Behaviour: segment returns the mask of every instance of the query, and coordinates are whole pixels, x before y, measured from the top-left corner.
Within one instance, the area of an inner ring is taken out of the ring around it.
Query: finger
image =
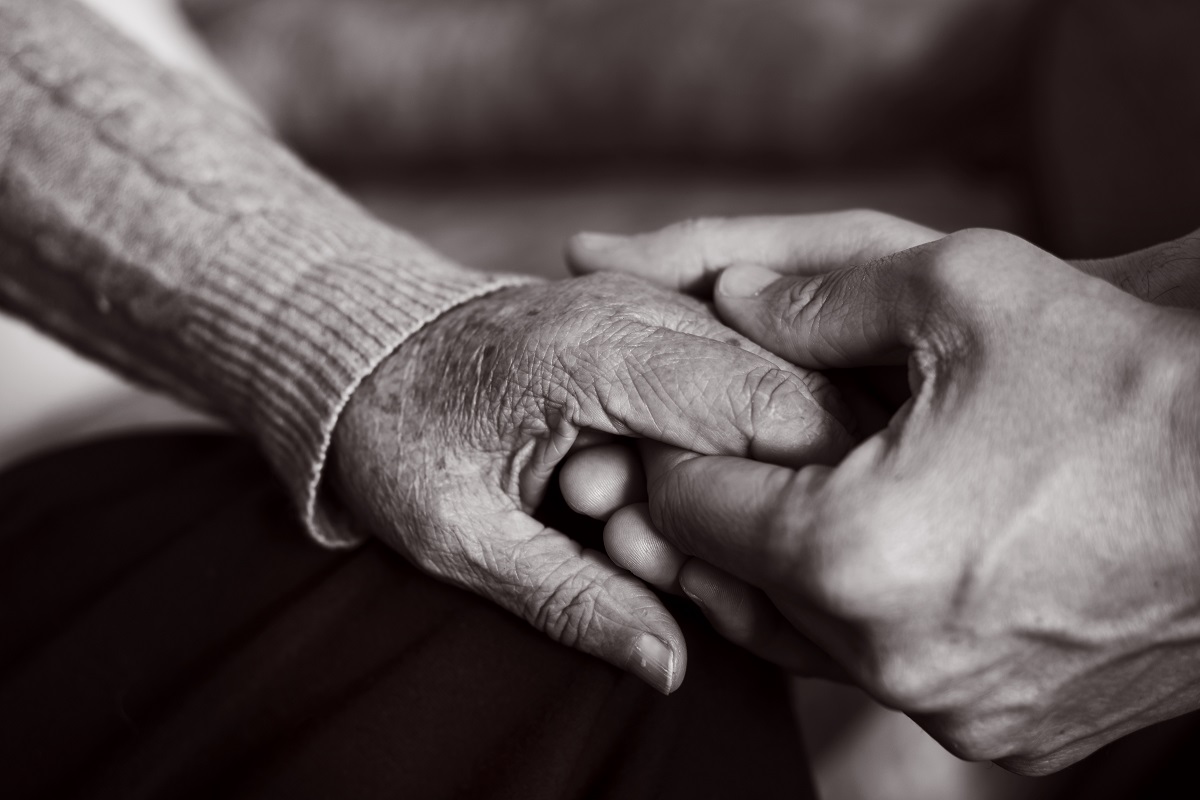
[[[763,592],[700,559],[687,560],[679,575],[679,582],[683,592],[699,606],[715,630],[730,641],[795,674],[832,680],[847,681],[849,676],[828,655],[793,627]]]
[[[639,677],[662,693],[671,693],[681,684],[686,668],[686,648],[679,626],[652,590],[600,554],[587,551],[559,531],[542,527],[524,515],[519,525],[477,531],[472,540],[490,543],[488,556],[478,569],[465,571],[470,586],[517,614],[556,641],[601,658]]]
[[[820,508],[820,490],[830,471],[827,467],[807,467],[798,471],[740,458],[699,456],[686,451],[649,442],[641,445],[648,481],[650,514],[654,527],[682,552],[720,566],[736,578],[770,591],[773,586],[785,586],[794,592],[804,589],[792,585],[806,555],[809,535]]]
[[[848,430],[853,433],[857,422],[855,415],[840,392],[825,375],[820,372],[800,368],[747,338],[740,336],[717,318],[709,305],[687,298],[680,298],[675,302],[690,301],[698,308],[697,313],[682,314],[675,318],[664,320],[671,330],[700,337],[711,342],[732,345],[761,358],[776,367],[795,376],[805,387],[814,400]]]
[[[796,674],[845,681],[846,675],[823,651],[796,630],[761,591],[702,560],[688,557],[657,532],[651,522],[647,504],[625,507],[611,517],[604,531],[605,549],[612,561],[661,591],[685,594],[700,607],[716,631],[734,643]]]
[[[835,463],[854,442],[846,428],[825,406],[802,376],[733,345],[664,328],[651,329],[622,344],[618,363],[592,375],[587,384],[578,384],[576,426],[599,427],[604,419],[616,424],[614,432],[646,438],[707,454],[743,455],[777,463]]]
[[[559,424],[552,426],[545,436],[539,438],[533,447],[531,456],[521,469],[518,478],[518,493],[525,510],[530,511],[538,507],[545,498],[545,493],[556,469],[572,454],[577,455],[594,447],[611,443],[617,438],[612,433],[587,429],[580,429],[565,420],[559,420]]]
[[[604,543],[606,552],[613,562],[659,590],[679,594],[679,575],[688,557],[657,532],[650,520],[649,509],[644,502],[621,509],[611,516],[604,530]]]
[[[855,367],[904,363],[920,332],[937,310],[937,297],[926,290],[929,284],[916,279],[912,262],[919,258],[919,251],[908,251],[891,259],[808,277],[788,277],[754,266],[737,266],[722,274],[715,290],[715,303],[723,321],[747,337],[789,361],[810,368]]]
[[[853,210],[821,214],[696,220],[675,224],[654,232],[629,237],[581,232],[569,240],[566,253],[569,268],[576,275],[610,270],[634,274],[673,289],[707,296],[717,273],[736,263],[753,264],[790,274],[812,274],[870,261],[941,237],[940,232],[881,212]]]
[[[613,443],[594,446],[569,456],[563,466],[559,476],[560,489],[567,504],[575,512],[600,520],[606,520],[619,509],[645,500],[645,478],[640,456],[630,444]]]

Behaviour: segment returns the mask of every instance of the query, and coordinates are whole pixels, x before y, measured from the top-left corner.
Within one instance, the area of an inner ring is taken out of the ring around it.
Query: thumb
[[[787,277],[756,266],[736,266],[722,274],[715,290],[715,304],[723,321],[761,346],[798,365],[818,369],[902,364],[936,309],[937,296],[929,292],[929,283],[919,279],[913,265],[922,247],[868,264],[809,277]]]
[[[686,668],[686,648],[680,627],[655,594],[640,581],[620,569],[601,553],[587,550],[560,532],[543,526],[524,516],[527,534],[514,541],[512,530],[484,532],[477,540],[495,543],[512,542],[495,548],[489,556],[486,571],[475,571],[469,581],[473,588],[519,616],[556,641],[598,657],[641,678],[657,690],[668,695],[682,684]]]
[[[631,273],[669,288],[707,296],[718,273],[735,263],[754,264],[787,274],[814,274],[876,259],[939,238],[942,234],[921,225],[877,211],[852,210],[824,214],[701,219],[678,223],[654,232],[629,237],[590,233],[577,234],[569,240],[566,253],[569,268],[575,275],[609,271]]]

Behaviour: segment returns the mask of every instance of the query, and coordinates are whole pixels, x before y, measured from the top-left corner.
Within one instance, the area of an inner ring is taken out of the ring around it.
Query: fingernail
[[[740,265],[728,268],[721,276],[718,282],[717,293],[734,298],[749,298],[755,296],[763,289],[781,277],[776,273],[761,267],[750,265]]]
[[[706,607],[704,600],[689,587],[681,581],[680,584],[680,588],[685,595],[687,597],[697,606],[703,611]]]
[[[663,641],[651,634],[644,634],[639,640],[633,654],[631,668],[634,673],[663,694],[669,694],[673,684],[673,653]]]
[[[600,252],[611,249],[627,241],[627,237],[621,235],[593,232],[582,232],[575,235],[574,241],[581,248],[589,251]]]

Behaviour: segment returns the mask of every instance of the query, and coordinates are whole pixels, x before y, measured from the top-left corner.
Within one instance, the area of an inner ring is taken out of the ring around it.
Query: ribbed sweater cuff
[[[363,538],[338,514],[318,501],[318,490],[337,418],[361,382],[414,332],[456,306],[501,288],[539,281],[533,276],[485,273],[464,269],[387,227],[357,217],[342,224],[325,218],[306,221],[293,215],[258,217],[212,267],[194,330],[217,380],[225,385],[237,406],[233,414],[255,435],[298,502],[306,528],[317,541],[329,547],[350,546]]]
[[[207,405],[257,438],[300,506],[306,524],[317,540],[331,546],[351,543],[356,537],[317,503],[317,489],[337,416],[361,381],[412,333],[451,307],[496,289],[534,279],[467,271],[372,218],[307,169],[245,117],[192,82],[169,73],[71,0],[0,0],[0,272],[0,304],[130,375]]]

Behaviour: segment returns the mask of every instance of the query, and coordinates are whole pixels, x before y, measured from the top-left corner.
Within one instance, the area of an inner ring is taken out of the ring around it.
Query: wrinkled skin
[[[753,345],[719,323],[706,305],[631,277],[607,275],[498,291],[448,312],[400,347],[355,394],[335,429],[333,479],[340,495],[359,521],[429,573],[482,594],[518,614],[555,639],[634,671],[664,693],[675,689],[683,679],[687,654],[677,626],[654,593],[598,553],[586,552],[562,533],[543,527],[530,515],[541,501],[556,465],[584,438],[606,435],[646,437],[699,452],[736,454],[783,463],[836,460],[850,443],[845,429],[821,404],[836,406],[835,394],[819,375],[794,368]]]
[[[662,446],[643,446],[650,504],[624,509],[611,517],[605,540],[647,557],[633,571],[679,587],[733,640],[794,669],[853,680],[884,702],[907,712],[952,751],[965,758],[993,760],[1025,775],[1056,771],[1128,732],[1200,707],[1200,314],[1154,306],[1115,286],[1170,304],[1186,305],[1195,296],[1197,256],[1181,242],[1115,261],[1071,266],[1014,237],[994,231],[964,231],[877,261],[795,279],[740,266],[720,276],[714,297],[722,320],[780,355],[811,368],[907,364],[913,396],[882,431],[866,439],[837,467],[778,468],[739,459],[701,457]]]

